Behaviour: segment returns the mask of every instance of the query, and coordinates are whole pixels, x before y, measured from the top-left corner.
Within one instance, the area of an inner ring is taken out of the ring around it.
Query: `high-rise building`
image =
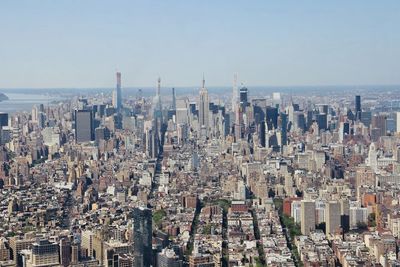
[[[316,105],[318,112],[319,110],[319,114],[320,113],[328,114],[329,106],[326,104],[318,104]]]
[[[372,116],[371,123],[371,130],[375,130],[375,131],[378,136],[376,137],[385,136],[386,134],[386,130],[387,124],[386,119],[386,115],[382,114],[374,114],[376,115]]]
[[[287,133],[288,117],[286,113],[280,113],[280,117],[281,137],[281,145],[282,147],[286,145],[287,145]]]
[[[86,250],[86,253],[85,254],[89,257],[93,257],[93,248],[94,236],[95,236],[93,232],[91,231],[85,230],[87,231],[83,231],[81,236],[82,236],[81,248],[84,250]]]
[[[327,114],[325,113],[319,113],[321,114],[316,114],[316,121],[320,131],[322,130],[326,130],[328,127],[327,118]]]
[[[59,265],[59,247],[57,243],[52,243],[48,241],[50,240],[45,239],[41,239],[32,244],[32,246],[31,257],[27,265],[28,266],[36,267],[37,266],[55,266]]]
[[[266,147],[266,129],[265,124],[266,124],[263,120],[259,125],[258,127],[259,131],[258,130],[259,138],[259,142],[260,146],[265,147]]]
[[[60,241],[60,245],[59,243],[60,249],[60,264],[63,266],[68,267],[71,262],[71,252],[72,252],[71,248],[71,244],[70,240],[66,237],[63,237]]]
[[[278,125],[278,109],[275,107],[267,106],[266,109],[266,120],[268,128],[268,130],[271,130],[272,128],[277,129]]]
[[[341,225],[343,232],[348,232],[350,227],[349,214],[350,204],[348,199],[342,199],[340,200],[341,214]]]
[[[75,139],[77,143],[93,141],[94,139],[94,132],[93,115],[91,110],[75,110]]]
[[[263,106],[264,103],[259,103],[262,101],[256,102],[253,98],[252,105],[253,103],[254,115],[254,119],[256,124],[260,124],[262,120],[263,121],[265,122],[266,106]]]
[[[396,112],[396,132],[399,133],[400,133],[400,112]]]
[[[151,209],[139,207],[133,210],[133,225],[134,247],[134,267],[149,267],[152,263],[152,213]]]
[[[240,89],[239,96],[240,94],[240,105],[242,108],[244,112],[246,108],[249,104],[248,99],[248,89],[244,86],[243,85]]]
[[[15,236],[11,238],[10,239],[10,243],[9,241],[11,252],[12,250],[12,258],[17,264],[18,265],[20,261],[19,253],[23,250],[31,248],[32,244],[34,243],[34,239],[28,238],[28,236],[27,236],[23,238],[19,236]]]
[[[162,116],[162,110],[161,93],[161,78],[159,77],[157,81],[157,86],[156,95],[154,101],[155,102],[154,105],[155,118],[161,118]]]
[[[209,126],[209,102],[208,91],[205,87],[205,80],[203,76],[202,88],[200,89],[199,100],[199,132],[201,137],[204,133],[206,137],[208,136]]]
[[[368,222],[368,208],[365,207],[361,207],[357,205],[358,206],[350,206],[349,211],[350,229],[356,229],[358,228],[360,224],[367,224]]]
[[[160,267],[180,267],[182,266],[182,262],[179,258],[179,256],[175,254],[174,250],[166,248],[157,254],[157,266]]]
[[[364,111],[362,112],[361,113],[361,121],[365,126],[369,127],[371,123],[372,117],[372,115],[370,111]]]
[[[239,103],[236,103],[237,107],[235,109],[235,123],[234,128],[235,138],[235,142],[239,142],[239,140],[243,138],[244,131],[243,112],[242,108]]]
[[[341,122],[339,128],[339,142],[343,142],[343,141],[345,137],[345,136],[350,134],[350,126],[348,122]]]
[[[154,120],[146,124],[147,127],[145,127],[145,147],[146,155],[151,158],[156,158],[158,154],[158,135],[156,130],[155,129],[154,124]]]
[[[237,106],[236,104],[238,103],[238,94],[237,79],[237,75],[235,72],[233,80],[232,95],[232,101],[231,106],[232,104],[232,110],[234,114],[236,110],[235,110]]]
[[[0,112],[0,128],[4,126],[8,126],[8,113]]]
[[[341,224],[341,207],[339,202],[337,201],[329,201],[326,206],[326,211],[325,216],[326,216],[325,220],[326,224],[326,235],[328,236],[340,230]]]
[[[273,92],[272,95],[273,104],[276,105],[278,105],[278,107],[281,103],[281,94],[278,92]]]
[[[355,108],[356,120],[361,120],[361,97],[360,95],[356,95],[355,98]]]
[[[7,261],[11,259],[11,256],[7,241],[4,237],[2,238],[0,238],[0,261]]]
[[[299,130],[304,131],[306,126],[306,122],[305,117],[303,112],[299,111],[295,111],[294,113],[294,117],[293,126],[295,130]]]
[[[176,95],[175,88],[172,88],[172,110],[176,110]]]
[[[75,243],[74,242],[71,246],[71,256],[70,263],[73,264],[77,264],[79,260],[79,245]]]
[[[176,115],[175,120],[176,124],[188,124],[189,122],[189,99],[185,98],[181,98],[183,99],[178,99],[176,103]]]
[[[307,200],[302,200],[301,203],[301,231],[303,235],[307,235],[311,232],[315,230],[316,221],[315,218],[315,212],[316,210],[315,201]]]
[[[121,73],[119,72],[117,72],[116,75],[117,82],[116,87],[113,94],[113,105],[117,112],[120,112],[122,108],[122,97],[121,80]]]

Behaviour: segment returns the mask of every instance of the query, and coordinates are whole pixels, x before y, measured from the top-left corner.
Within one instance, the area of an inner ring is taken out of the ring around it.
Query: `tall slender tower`
[[[172,88],[172,110],[176,110],[176,97],[175,88]]]
[[[161,95],[160,91],[161,93],[161,78],[159,77],[157,81],[157,87],[156,98],[157,104],[156,103],[156,108],[160,113],[162,110]]]
[[[203,74],[202,88],[200,89],[199,96],[199,131],[201,136],[206,135],[204,136],[208,136],[209,120],[209,104],[208,91],[205,87],[205,81],[204,76]]]
[[[120,112],[122,108],[122,100],[121,83],[121,73],[119,72],[116,73],[117,82],[116,87],[114,91],[113,98],[113,106],[118,110],[116,111]]]
[[[161,78],[159,77],[157,81],[157,86],[156,95],[154,101],[154,109],[155,117],[157,118],[162,117],[162,110],[161,93],[160,95],[161,87]]]
[[[236,110],[235,110],[237,105],[236,105],[238,101],[238,95],[237,78],[237,73],[235,73],[234,76],[233,83],[232,100],[232,110],[234,114]]]
[[[157,96],[160,96],[161,80],[160,76],[157,81]]]

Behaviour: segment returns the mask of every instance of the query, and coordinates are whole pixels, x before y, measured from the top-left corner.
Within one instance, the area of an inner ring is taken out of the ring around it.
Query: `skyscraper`
[[[361,120],[361,97],[360,95],[356,95],[355,98],[355,106],[356,120]]]
[[[157,80],[157,83],[156,96],[155,96],[153,101],[154,117],[156,121],[158,126],[159,126],[158,129],[161,129],[162,117],[162,108],[161,95],[160,90],[161,92],[161,80],[160,76]]]
[[[70,240],[66,237],[62,237],[59,244],[60,256],[60,265],[62,265],[66,267],[69,266],[69,265],[71,261],[71,244]]]
[[[176,97],[175,88],[172,88],[172,110],[176,110]]]
[[[90,110],[75,110],[75,139],[77,143],[93,141],[94,139],[94,128],[92,111]]]
[[[50,242],[46,239],[42,239],[32,244],[32,252],[29,264],[31,266],[55,266],[59,265],[59,245],[56,243],[52,243]]]
[[[280,113],[281,133],[281,148],[282,150],[283,146],[287,145],[287,133],[288,117],[286,113]]]
[[[400,112],[396,112],[396,132],[399,133],[400,133]]]
[[[234,127],[235,137],[235,142],[239,142],[240,138],[241,140],[243,136],[244,128],[243,117],[242,108],[239,103],[236,104],[235,113],[235,123]]]
[[[268,128],[268,130],[271,130],[272,128],[277,129],[278,123],[278,110],[276,107],[272,107],[268,106],[266,108],[266,120]]]
[[[149,267],[152,263],[152,212],[150,209],[141,207],[133,209],[133,222],[134,244],[134,249],[135,267]]]
[[[326,217],[325,222],[326,220],[326,235],[328,236],[331,234],[333,234],[340,229],[341,219],[341,210],[340,203],[336,201],[331,201],[327,203],[326,208]]]
[[[176,124],[189,124],[189,99],[185,98],[181,98],[183,99],[178,99],[176,105],[176,115],[175,120]]]
[[[244,111],[248,105],[248,89],[246,87],[242,86],[240,89],[240,104],[243,110]]]
[[[156,105],[155,107],[157,112],[161,112],[162,111],[161,94],[161,78],[159,77],[157,81],[157,85],[156,98]]]
[[[113,96],[113,106],[116,108],[117,112],[120,112],[122,108],[122,99],[121,82],[121,73],[119,72],[116,73],[117,82],[115,90]]]
[[[8,113],[1,112],[0,115],[0,128],[4,126],[7,126],[8,124]]]
[[[328,127],[327,118],[327,114],[325,113],[322,113],[314,115],[316,116],[316,121],[320,130],[326,130]]]
[[[156,158],[158,154],[158,135],[154,125],[153,126],[145,129],[145,141],[146,155],[150,157],[151,158]]]
[[[315,214],[316,207],[314,201],[306,200],[302,200],[301,203],[301,231],[303,235],[308,235],[310,232],[315,230],[315,223],[316,225]]]
[[[259,124],[258,128],[259,126],[259,144],[263,147],[267,146],[266,145],[266,140],[265,136],[266,132],[265,121],[263,121]]]
[[[387,118],[385,114],[376,114],[372,117],[371,124],[371,131],[377,132],[376,133],[378,138],[381,136],[385,136],[386,134],[387,122]],[[372,136],[372,133],[371,134]]]
[[[209,102],[208,91],[205,87],[205,80],[203,76],[202,88],[200,89],[199,100],[199,132],[201,136],[205,134],[206,138],[208,136],[209,120]]]
[[[236,105],[238,101],[238,96],[237,79],[237,75],[235,72],[233,82],[232,103],[232,109],[233,113],[235,113]]]

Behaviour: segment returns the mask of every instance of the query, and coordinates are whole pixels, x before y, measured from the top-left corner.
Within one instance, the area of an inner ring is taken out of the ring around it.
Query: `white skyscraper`
[[[189,99],[187,98],[180,98],[182,99],[177,99],[176,104],[176,124],[189,124]]]
[[[396,115],[396,132],[399,133],[400,133],[400,112],[397,112]]]
[[[116,87],[113,93],[112,98],[112,103],[113,105],[117,110],[119,113],[122,107],[122,100],[121,83],[121,73],[119,72],[116,73],[117,82]]]
[[[200,90],[199,99],[199,132],[202,137],[205,133],[205,136],[208,136],[209,126],[209,104],[208,91],[205,87],[205,80],[203,76],[203,80],[202,87]]]

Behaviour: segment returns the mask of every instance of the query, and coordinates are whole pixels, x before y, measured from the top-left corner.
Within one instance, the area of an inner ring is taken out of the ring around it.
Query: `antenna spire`
[[[159,78],[158,76],[158,82],[157,91],[157,95],[160,95],[161,79],[160,76]]]

